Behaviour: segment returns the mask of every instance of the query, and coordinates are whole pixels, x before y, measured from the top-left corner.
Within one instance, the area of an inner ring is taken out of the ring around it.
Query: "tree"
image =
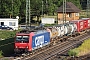
[[[9,17],[9,16],[11,13],[11,8],[12,10],[10,3],[10,1],[5,0],[1,0],[0,3],[0,17]]]
[[[20,0],[13,0],[13,3],[12,0],[1,0],[0,3],[0,17],[5,17],[3,18],[8,17],[9,19],[10,15],[11,15],[15,17],[18,15],[19,15],[19,8],[21,4]]]
[[[8,17],[13,16],[14,19],[17,15],[18,16],[20,17],[20,21],[23,21],[23,19],[25,23],[26,11],[26,0],[0,0],[0,17],[6,18],[6,17],[10,18]],[[56,11],[58,8],[59,7],[64,3],[62,3],[63,1],[64,0],[30,0],[30,4],[31,10],[30,9],[31,13],[31,18],[33,18],[33,16],[37,16],[37,20],[39,21],[39,17],[41,17],[42,13],[42,1],[43,1],[43,14],[51,15],[55,15]],[[78,8],[81,8],[80,1],[82,0],[66,0],[67,2],[71,2],[75,4]]]

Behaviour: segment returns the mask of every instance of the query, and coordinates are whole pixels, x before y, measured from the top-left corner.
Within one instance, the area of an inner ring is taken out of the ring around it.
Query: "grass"
[[[13,53],[14,53],[14,43],[11,42],[14,42],[14,38],[10,38],[5,40],[0,41],[0,57],[7,56]],[[8,44],[9,43],[11,44]]]
[[[86,39],[88,40],[85,40],[83,44],[77,48],[73,49],[68,52],[69,56],[73,55],[75,53],[77,54],[74,56],[81,56],[89,53],[90,51],[90,39]],[[73,52],[72,53],[72,51],[73,51]],[[71,54],[70,55],[70,53],[71,53]]]
[[[10,38],[8,39],[7,39],[0,41],[0,57],[8,56],[9,55],[13,53],[14,53],[14,38]],[[11,44],[8,44],[9,43]]]
[[[0,40],[0,57],[8,56],[9,55],[13,53],[14,53],[14,38],[17,31],[10,31],[2,30],[4,31],[0,31],[0,38],[5,40]],[[11,44],[8,44],[9,43]]]
[[[0,57],[4,57],[2,55],[3,53],[1,49],[0,53]]]
[[[90,12],[88,12],[85,10],[81,10],[80,14],[80,18],[87,18],[88,17],[89,19],[90,15]]]
[[[7,39],[11,37],[15,36],[16,31],[11,31],[1,30],[0,33],[0,39]]]
[[[55,24],[45,24],[44,26],[46,27],[51,26],[57,25]]]
[[[85,40],[83,44],[77,48],[80,52],[79,53],[78,55],[81,56],[79,55],[84,55],[90,52],[90,39],[86,40]]]

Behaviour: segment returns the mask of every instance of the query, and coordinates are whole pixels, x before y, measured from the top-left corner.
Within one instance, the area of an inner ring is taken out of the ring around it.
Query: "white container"
[[[0,18],[0,27],[2,25],[6,25],[12,28],[14,29],[12,30],[18,30],[18,19],[6,18]]]
[[[54,24],[55,20],[54,18],[42,18],[41,21],[41,23],[46,24]]]

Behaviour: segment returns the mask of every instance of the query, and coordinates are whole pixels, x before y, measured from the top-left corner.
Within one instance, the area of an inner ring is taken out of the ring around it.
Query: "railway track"
[[[59,44],[46,49],[45,48],[37,53],[37,52],[31,55],[26,57],[25,55],[26,58],[25,59],[24,57],[20,59],[23,60],[31,58],[31,60],[33,60],[33,59],[38,57],[42,54],[46,55],[44,57],[48,55],[48,53],[50,53],[51,50],[61,45],[63,45],[67,42],[69,41],[64,42]],[[47,53],[45,53],[46,51]],[[42,57],[43,57],[43,56],[42,55]]]
[[[67,56],[63,55],[62,57],[62,54],[67,53],[67,52],[70,48],[73,49],[71,48],[76,47],[82,43],[85,39],[90,38],[90,33],[80,36],[78,36],[75,40],[77,39],[76,43],[72,44],[72,46],[70,47],[67,48],[69,49],[63,50],[64,51],[57,54],[52,57],[51,57],[47,60],[54,60],[52,59],[58,60],[58,58],[61,59],[74,60],[86,60],[90,59],[90,54],[85,55],[83,56],[71,58],[67,58]],[[66,52],[65,53],[65,51],[66,51]]]
[[[90,54],[88,54],[83,56],[77,57],[71,57],[66,60],[90,60]]]
[[[48,48],[43,48],[40,52],[40,49],[38,52],[28,55],[21,56],[17,58],[13,59],[15,60],[19,59],[17,60],[52,60],[58,55],[56,54],[60,54],[64,53],[69,50],[76,47],[82,43],[85,39],[90,38],[90,33],[86,33],[81,35],[80,35],[76,37],[72,37],[68,39],[69,40],[61,43],[60,42],[55,45],[51,46]]]
[[[55,59],[57,56],[60,55],[59,57],[61,57],[61,54],[63,54],[66,53],[69,50],[78,46],[78,45],[80,45],[85,39],[90,38],[90,35],[85,35],[85,36],[84,35],[83,36],[80,36],[80,40],[75,41],[74,43],[72,42],[72,44],[66,48],[64,50],[56,54],[56,55],[53,56],[53,57],[50,57],[48,60],[53,60],[54,59],[57,60],[57,59]],[[84,56],[79,58],[79,60],[81,59],[87,58],[88,56],[90,57],[90,55],[87,55],[85,57]],[[73,59],[78,60],[76,58]],[[76,38],[79,39],[79,38]],[[65,59],[65,58],[62,58]],[[83,37],[81,38],[81,37]],[[86,37],[87,36],[87,37]],[[59,58],[60,59],[60,58]],[[72,59],[71,59],[72,60]]]
[[[78,45],[82,43],[85,39],[90,38],[90,35],[86,33],[85,34],[78,36],[74,38],[72,38],[70,39],[69,37],[69,41],[66,41],[62,43],[59,43],[53,46],[39,52],[29,56],[26,56],[19,59],[21,60],[53,60],[53,59],[57,54],[61,54],[71,49],[76,47]]]

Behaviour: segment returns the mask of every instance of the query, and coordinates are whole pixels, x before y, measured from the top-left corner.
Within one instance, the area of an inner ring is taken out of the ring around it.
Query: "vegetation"
[[[7,39],[11,37],[15,36],[16,32],[15,31],[11,31],[1,30],[0,33],[0,39]]]
[[[72,49],[74,50],[70,50],[68,53],[69,56],[78,56],[78,52],[80,52],[76,49]]]
[[[3,52],[1,50],[0,53],[0,57],[2,57]]]
[[[26,0],[0,0],[0,17],[5,18],[13,17],[14,19],[17,15],[18,16],[20,17],[19,22],[20,23],[21,23],[25,22],[25,18],[26,14],[25,16],[26,12]],[[34,0],[30,0],[31,15],[31,19],[32,21],[34,17],[37,17],[37,21],[39,21],[40,18],[38,18],[42,16],[42,3],[43,5],[43,14],[45,15],[49,15],[50,16],[51,15],[52,16],[57,14],[56,11],[58,8],[59,7],[62,5],[63,0]],[[67,0],[67,2],[71,2],[75,4],[78,8],[83,9],[83,8],[82,4],[80,4],[84,2],[85,2],[84,4],[85,4],[84,8],[85,6],[86,8],[86,4],[86,0]],[[43,3],[41,2],[43,1]]]
[[[73,49],[68,52],[69,56],[81,56],[86,54],[90,52],[90,39],[86,39],[88,40],[85,40],[83,44],[77,48]]]
[[[0,38],[5,39],[3,40],[0,39],[0,57],[6,56],[10,54],[14,53],[14,49],[13,51],[14,47],[14,38],[17,31],[8,31],[4,30],[2,31],[1,29],[0,34]]]
[[[9,56],[9,55],[14,53],[14,38],[9,38],[11,39],[8,39],[0,41],[0,49],[1,53],[0,51],[0,57]],[[2,45],[1,46],[1,44],[2,44]]]
[[[55,24],[46,24],[43,26],[47,27],[57,25]]]

